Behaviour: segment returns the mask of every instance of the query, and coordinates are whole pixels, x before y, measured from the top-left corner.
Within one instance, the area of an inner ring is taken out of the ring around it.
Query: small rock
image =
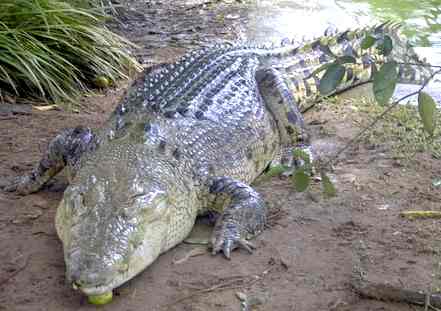
[[[246,301],[247,299],[247,295],[245,293],[241,292],[236,292],[236,297],[241,301]]]
[[[49,208],[49,202],[45,199],[38,195],[33,195],[29,201],[31,206],[43,209],[45,209]]]
[[[25,214],[19,215],[14,219],[11,222],[14,224],[23,224],[29,222],[38,218],[43,214],[41,210],[36,208],[34,212]]]
[[[433,187],[437,188],[441,187],[441,178],[435,178],[437,179],[433,179],[432,183]]]
[[[287,269],[288,270],[291,265],[291,262],[287,260],[287,259],[282,256],[280,258],[280,262],[283,268]]]
[[[28,115],[32,114],[32,108],[30,105],[20,104],[2,104],[4,105],[0,105],[0,115]]]
[[[385,210],[389,209],[390,205],[388,204],[384,204],[376,208],[379,210]]]

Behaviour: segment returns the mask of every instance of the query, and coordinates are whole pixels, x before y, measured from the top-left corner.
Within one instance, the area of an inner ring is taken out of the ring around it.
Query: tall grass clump
[[[80,91],[85,90],[93,79],[98,76],[105,76],[110,79],[114,80],[125,77],[129,69],[140,67],[135,59],[131,57],[127,50],[130,43],[126,40],[110,31],[104,24],[106,17],[102,10],[89,7],[74,5],[64,1],[56,0],[0,0],[0,90],[13,93],[21,97],[39,97],[55,101],[71,101]]]

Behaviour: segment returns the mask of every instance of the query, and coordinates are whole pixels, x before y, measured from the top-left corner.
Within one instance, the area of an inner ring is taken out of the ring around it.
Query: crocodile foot
[[[212,239],[212,254],[215,255],[221,251],[227,259],[231,259],[231,251],[241,246],[251,254],[256,247],[256,246],[241,236],[239,226],[231,223],[227,223],[215,228]]]
[[[266,222],[266,208],[264,203],[260,196],[254,189],[238,180],[228,177],[220,177],[212,179],[212,184],[210,188],[210,193],[217,195],[219,200],[223,200],[226,205],[221,216],[216,221],[212,237],[212,253],[216,254],[221,251],[227,259],[230,259],[231,251],[239,247],[243,248],[250,252],[255,248],[247,239],[255,236],[263,230]]]

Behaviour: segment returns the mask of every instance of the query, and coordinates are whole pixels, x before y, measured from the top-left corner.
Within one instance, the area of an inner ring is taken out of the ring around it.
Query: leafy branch
[[[440,69],[434,72],[422,85],[418,90],[401,97],[397,100],[390,104],[390,106],[386,109],[367,126],[361,130],[358,134],[342,147],[327,161],[323,165],[323,167],[328,167],[345,151],[351,146],[358,141],[366,132],[370,130],[389,113],[401,102],[415,95],[419,95],[418,101],[420,114],[422,118],[424,125],[424,120],[428,121],[427,122],[427,129],[425,125],[425,131],[426,130],[433,136],[434,123],[435,123],[433,119],[434,111],[432,107],[436,108],[435,102],[433,100],[430,96],[422,91],[433,78],[436,74],[441,74],[441,66]],[[423,112],[420,112],[422,108]]]
[[[418,90],[408,94],[391,103],[384,111],[354,137],[342,147],[330,158],[323,164],[319,163],[323,190],[324,194],[328,196],[335,196],[336,190],[325,171],[337,160],[339,156],[351,146],[360,140],[363,135],[370,130],[399,104],[403,101],[413,96],[418,95],[418,111],[421,118],[424,130],[428,134],[430,139],[433,139],[436,123],[435,116],[437,108],[435,102],[432,97],[423,91],[428,84],[437,74],[441,74],[441,66],[432,65],[421,63],[404,63],[391,60],[385,62],[383,61],[379,70],[377,70],[376,64],[372,63],[371,70],[373,70],[373,90],[376,101],[381,105],[387,105],[393,95],[398,79],[398,74],[397,65],[429,67],[437,70],[433,71],[427,79],[423,82]],[[358,64],[355,58],[347,55],[339,57],[328,51],[329,55],[335,58],[334,62],[322,66],[312,73],[313,76],[325,70],[320,80],[319,89],[320,94],[325,97],[335,94],[338,88],[347,72],[346,64]],[[364,38],[361,43],[361,49],[364,50],[375,48],[379,56],[387,57],[393,51],[393,41],[388,35],[374,30],[373,34],[366,33]],[[295,172],[293,176],[293,181],[298,191],[303,191],[307,189],[310,183],[310,174],[306,174],[304,168],[300,167]],[[310,159],[302,161],[305,163],[310,163]]]

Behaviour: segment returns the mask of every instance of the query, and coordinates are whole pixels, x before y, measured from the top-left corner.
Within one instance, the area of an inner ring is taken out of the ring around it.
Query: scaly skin
[[[72,178],[57,212],[56,225],[58,234],[63,243],[67,277],[74,286],[90,296],[108,293],[146,268],[161,254],[181,242],[191,231],[197,215],[211,209],[221,213],[213,233],[213,254],[222,251],[228,259],[232,249],[241,246],[251,251],[252,245],[246,240],[263,230],[266,220],[266,209],[260,195],[248,185],[271,163],[278,161],[290,164],[289,152],[296,143],[299,134],[307,142],[307,137],[297,105],[317,98],[317,88],[321,73],[311,76],[314,69],[333,60],[326,52],[330,50],[337,55],[354,55],[362,65],[352,65],[351,73],[346,76],[340,90],[368,81],[371,77],[372,58],[384,61],[375,50],[361,51],[359,47],[365,30],[360,30],[323,37],[301,46],[290,45],[274,48],[235,46],[218,46],[191,52],[176,63],[163,66],[137,80],[103,128],[95,132],[84,128],[65,131],[55,138],[40,164],[27,176],[20,178],[7,189],[25,193],[36,191],[65,165],[70,169]],[[399,59],[412,53],[395,34],[392,25],[378,27],[377,31],[391,33],[399,53],[390,57]],[[409,70],[413,83],[428,75],[425,70]],[[404,70],[399,77],[406,81]]]

